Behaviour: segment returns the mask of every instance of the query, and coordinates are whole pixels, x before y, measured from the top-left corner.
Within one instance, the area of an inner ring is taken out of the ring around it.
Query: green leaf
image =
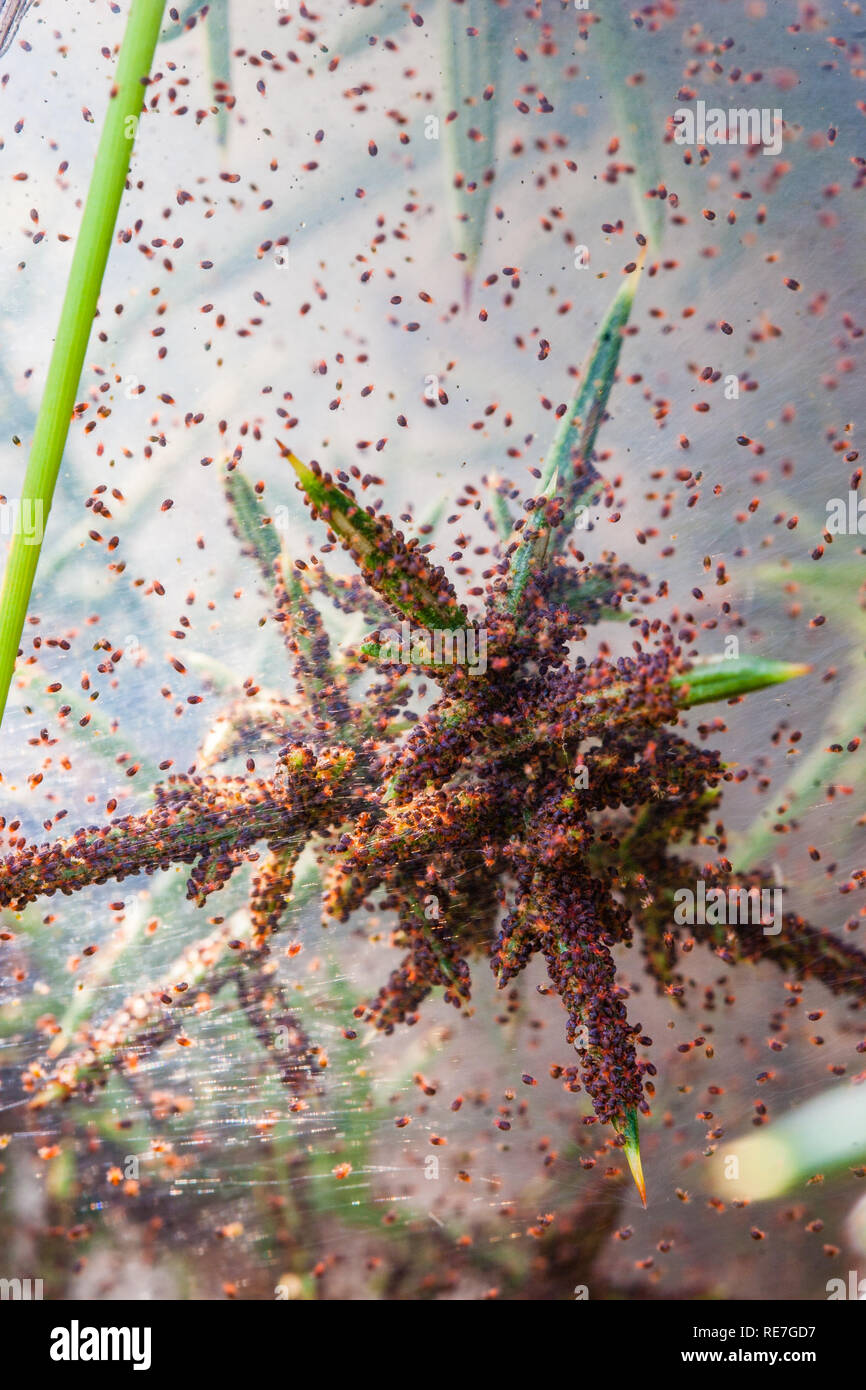
[[[465,611],[458,605],[453,587],[443,574],[435,572],[415,542],[406,543],[386,517],[371,515],[345,485],[334,482],[330,475],[315,472],[304,464],[278,440],[283,455],[291,464],[315,514],[319,514],[336,536],[345,542],[366,582],[395,609],[420,627],[430,630],[459,628],[465,624]]]
[[[429,641],[420,642],[420,633],[416,630],[411,648],[404,654],[410,658],[408,664],[394,657],[390,649],[395,643],[380,644],[372,637],[364,641],[360,648],[361,653],[371,660],[386,666],[407,664],[435,680],[458,669],[470,674],[482,665],[479,660],[468,660],[470,655],[478,657],[480,653],[477,636],[474,647],[464,639],[461,645],[458,639],[448,639],[448,655],[446,659],[444,635],[437,656],[437,643],[428,631]],[[451,630],[471,634],[478,630],[470,626],[465,629]],[[483,669],[478,669],[478,674],[485,674],[486,656]],[[459,648],[463,645],[463,659],[459,655]]]
[[[603,572],[596,566],[587,566],[584,574],[564,571],[560,580],[558,574],[550,593],[550,601],[559,604],[580,615],[582,621],[591,624],[603,621],[629,621],[631,614],[621,601],[623,594],[617,582],[617,570],[611,575]],[[632,578],[632,572],[625,566],[618,566],[618,572],[627,578]]]
[[[646,84],[630,84],[629,77],[647,66],[652,57],[639,47],[650,32],[648,25],[638,30],[630,18],[615,9],[613,13],[601,13],[591,31],[590,54],[598,52],[603,67],[605,95],[610,94],[621,133],[623,148],[635,172],[626,178],[632,196],[639,228],[648,230],[654,246],[658,246],[663,235],[665,202],[660,198],[648,198],[649,189],[658,189],[662,182],[660,155],[663,142],[663,121],[650,108]]]
[[[193,31],[186,26],[196,14],[204,24],[204,31],[208,72],[214,96],[227,95],[231,73],[231,57],[229,19],[229,0],[210,0],[209,4],[202,0],[191,0],[173,23],[160,33],[160,43],[168,43]],[[217,101],[217,141],[222,147],[227,143],[229,125],[227,104],[223,101]]]
[[[231,73],[231,59],[229,21],[229,0],[212,0],[205,27],[205,34],[208,70],[215,98],[228,95]],[[217,137],[219,145],[224,147],[227,142],[229,126],[229,109],[225,100],[217,100]]]
[[[834,783],[838,777],[840,760],[838,754],[829,751],[825,745],[827,737],[832,737],[826,726],[807,756],[798,762],[796,771],[785,786],[783,811],[775,803],[763,811],[743,835],[734,838],[732,850],[729,855],[737,871],[745,871],[766,859],[775,852],[780,837],[775,827],[780,824],[787,826],[805,809],[814,809],[816,801],[821,802],[819,790],[823,783]],[[831,711],[830,725],[834,724],[836,715],[843,711],[849,717],[857,711],[862,691],[862,678],[858,675],[844,686],[837,696]],[[853,728],[848,736],[839,739],[840,744],[853,734]]]
[[[516,613],[520,607],[530,577],[541,570],[549,552],[551,539],[551,526],[548,514],[548,505],[555,497],[559,476],[556,468],[537,502],[537,510],[542,511],[542,519],[538,525],[526,523],[520,541],[511,558],[507,583],[506,608],[512,613]]]
[[[257,562],[265,579],[272,584],[274,577],[274,566],[280,555],[280,540],[272,524],[268,523],[265,512],[253,487],[240,468],[236,467],[226,471],[224,482],[225,491],[230,509],[230,524],[241,545],[242,553],[251,557]]]
[[[706,1170],[705,1185],[712,1191],[750,1201],[766,1200],[779,1196],[796,1185],[802,1186],[810,1177],[859,1164],[866,1158],[866,1088],[849,1082],[836,1085],[804,1104],[798,1106],[760,1130],[726,1140],[723,1153],[719,1150]],[[738,1158],[738,1177],[732,1178],[728,1172],[726,1159],[729,1154]]]
[[[443,496],[430,508],[419,525],[419,531],[427,536],[437,529],[447,508],[448,502],[448,496]]]
[[[717,700],[736,698],[750,692],[785,682],[808,673],[811,669],[808,665],[785,662],[750,656],[734,658],[716,657],[697,662],[685,673],[671,678],[671,685],[682,693],[682,702],[686,708]]]
[[[160,775],[157,765],[142,752],[130,729],[117,728],[106,712],[102,715],[106,723],[100,728],[100,720],[91,701],[73,688],[65,687],[61,697],[70,708],[69,714],[60,721],[65,736],[80,748],[90,758],[104,760],[116,775],[118,764],[118,754],[127,753],[139,766],[141,780],[152,784],[159,780]],[[43,683],[46,674],[37,666],[27,666],[22,669],[19,684],[25,696],[25,703],[34,711],[41,711],[43,715],[57,716],[58,697],[46,694]],[[89,718],[87,724],[81,724],[85,716]]]
[[[204,8],[206,0],[191,0],[179,14],[178,19],[162,30],[159,39],[160,43],[171,42],[189,31],[186,26],[191,18]]]
[[[644,1208],[647,1206],[646,1189],[640,1153],[638,1116],[636,1107],[629,1107],[624,1116],[613,1121],[613,1126],[619,1136],[624,1139],[624,1152]]]
[[[497,99],[496,86],[507,19],[490,0],[469,0],[458,6],[450,0],[439,0],[439,23],[442,35],[443,98],[445,109],[439,118],[444,134],[446,164],[454,213],[456,254],[464,266],[464,298],[468,304],[475,266],[480,255],[496,160]]]
[[[311,600],[309,590],[287,552],[283,550],[276,568],[275,596],[282,620],[281,625],[283,640],[293,659],[293,673],[298,690],[310,711],[316,710],[326,719],[340,715],[339,722],[344,725],[352,719],[347,683],[333,660],[330,640],[321,615]],[[354,733],[351,721],[347,733]]]
[[[514,529],[514,522],[506,499],[498,489],[498,479],[492,475],[485,480],[489,489],[491,510],[493,521],[501,541],[508,541]]]
[[[281,612],[281,629],[284,643],[293,655],[293,671],[298,688],[310,710],[322,706],[322,714],[327,715],[327,697],[339,696],[341,705],[348,711],[347,683],[340,677],[332,660],[329,638],[320,615],[310,597],[309,588],[281,545],[278,535],[266,516],[254,489],[239,468],[232,468],[225,474],[225,488],[231,511],[231,525],[241,544],[242,552],[256,560],[264,577],[274,589],[277,605]]]
[[[564,522],[557,535],[557,545],[564,545],[575,520],[578,509],[592,504],[603,490],[603,484],[591,468],[592,454],[614,382],[623,342],[623,330],[628,322],[646,254],[645,249],[640,253],[635,266],[617,292],[601,324],[583,374],[554,439],[543,470],[542,485],[558,470],[565,487]]]
[[[0,56],[6,53],[10,47],[23,19],[33,0],[9,0],[9,3],[4,3],[0,15]]]
[[[552,498],[559,484],[563,498],[562,519],[555,528],[544,522],[544,536],[537,528],[525,527],[510,560],[506,604],[509,611],[516,614],[521,604],[529,578],[556,548],[563,548],[576,519],[578,509],[591,504],[604,490],[604,484],[592,467],[591,456],[614,381],[622,344],[622,331],[628,320],[646,252],[642,252],[634,269],[617,292],[603,320],[579,384],[562,419],[545,460],[540,487],[541,497]]]

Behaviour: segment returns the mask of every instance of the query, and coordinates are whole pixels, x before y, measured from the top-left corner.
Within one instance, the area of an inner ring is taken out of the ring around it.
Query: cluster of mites
[[[0,905],[18,909],[40,897],[179,863],[192,864],[188,894],[201,904],[243,863],[254,861],[246,958],[260,963],[286,916],[298,857],[309,841],[315,843],[327,914],[341,921],[368,905],[374,892],[398,917],[394,939],[407,953],[377,997],[358,1012],[384,1031],[415,1020],[422,1000],[437,986],[459,1008],[470,998],[469,957],[487,956],[503,988],[539,953],[567,1013],[567,1036],[577,1049],[580,1079],[600,1119],[616,1123],[645,1106],[644,1085],[654,1068],[635,1053],[641,1026],[629,1022],[612,952],[632,940],[632,921],[641,923],[645,961],[659,988],[679,997],[678,930],[671,922],[671,894],[696,868],[674,854],[675,844],[700,842],[713,796],[725,775],[716,753],[692,745],[672,730],[678,711],[670,680],[684,665],[671,630],[657,623],[654,650],[612,662],[571,657],[596,604],[612,606],[639,580],[611,564],[581,569],[564,560],[548,578],[531,581],[528,606],[517,624],[491,584],[485,617],[494,659],[483,681],[458,670],[431,671],[442,691],[405,738],[396,734],[408,712],[405,670],[376,675],[358,700],[350,692],[352,680],[370,669],[359,655],[337,660],[311,595],[318,590],[348,609],[363,600],[356,580],[334,580],[321,565],[286,570],[282,560],[266,565],[299,696],[285,711],[285,745],[272,778],[177,775],[156,789],[154,807],[46,846],[22,846],[0,865]],[[368,509],[359,530],[354,495],[341,483],[319,512],[336,540],[341,522],[334,495],[355,527],[347,544],[367,586],[364,610],[373,621],[409,602],[445,610],[456,603],[451,585],[381,516]],[[688,940],[704,940],[726,960],[770,958],[797,976],[817,975],[833,992],[863,995],[866,959],[854,949],[788,913],[781,935],[694,925]],[[722,825],[708,839],[718,857],[700,869],[709,884],[730,882]]]

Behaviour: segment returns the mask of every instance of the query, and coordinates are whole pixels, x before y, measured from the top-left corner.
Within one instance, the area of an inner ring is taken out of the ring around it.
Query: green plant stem
[[[115,85],[108,107],[69,276],[22,490],[21,507],[33,506],[32,515],[40,518],[42,535],[48,519],[121,200],[127,177],[136,126],[162,20],[164,0],[133,0],[117,67]],[[43,540],[33,545],[20,531],[13,536],[0,597],[0,717],[2,721]]]

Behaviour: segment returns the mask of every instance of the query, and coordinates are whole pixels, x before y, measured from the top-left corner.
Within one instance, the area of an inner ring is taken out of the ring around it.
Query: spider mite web
[[[723,816],[734,845],[755,844],[798,912],[858,945],[859,899],[839,891],[861,864],[863,555],[857,535],[823,540],[827,499],[848,496],[864,306],[856,256],[863,239],[863,37],[845,6],[674,3],[620,10],[621,51],[603,53],[595,19],[567,4],[495,4],[495,142],[478,91],[466,117],[494,172],[474,266],[450,193],[447,78],[441,57],[449,4],[319,4],[316,8],[223,0],[169,15],[156,59],[0,742],[4,851],[147,808],[155,782],[190,769],[271,776],[292,675],[261,577],[226,525],[225,459],[239,459],[292,555],[309,558],[323,544],[273,440],[278,435],[304,460],[382,478],[368,494],[458,577],[466,604],[489,561],[488,479],[506,479],[526,498],[623,268],[660,216],[664,235],[649,251],[598,451],[617,506],[594,517],[580,544],[589,561],[610,550],[668,590],[655,609],[695,629],[695,650],[721,656],[727,637],[766,656],[810,662],[807,679],[687,717],[685,727],[745,777],[725,785]],[[585,1096],[564,1089],[564,1015],[537,962],[501,994],[483,960],[474,963],[472,1004],[460,1012],[430,997],[413,1027],[376,1035],[355,1015],[395,967],[394,916],[374,902],[344,927],[322,927],[313,856],[305,856],[262,990],[280,995],[266,1032],[224,949],[216,970],[187,988],[182,1026],[83,1100],[31,1110],[21,1077],[46,1066],[57,1023],[70,1043],[152,985],[189,984],[171,973],[196,942],[247,936],[250,865],[198,909],[186,897],[187,866],[48,899],[0,917],[0,1222],[10,1267],[44,1274],[54,1297],[571,1298],[577,1285],[600,1297],[817,1297],[854,1259],[852,1212],[864,1186],[850,1165],[765,1202],[737,1206],[707,1180],[710,1155],[859,1073],[862,1017],[811,980],[800,997],[772,965],[729,967],[698,945],[687,960],[685,1004],[656,993],[636,951],[616,953],[659,1074],[641,1145],[652,1202],[645,1215]],[[7,169],[0,356],[4,497],[19,487],[124,20],[120,5],[43,2],[29,9],[0,64]],[[708,160],[674,143],[670,117],[700,97],[709,105],[781,108],[788,134],[777,158],[742,146],[713,146]],[[334,643],[356,643],[369,626],[362,613],[327,613]],[[303,1034],[306,1085],[282,1084],[279,1064]],[[631,629],[608,622],[594,630],[614,655],[630,653]],[[635,138],[635,100],[656,143]],[[415,714],[436,695],[416,679]],[[242,711],[273,712],[255,732]]]

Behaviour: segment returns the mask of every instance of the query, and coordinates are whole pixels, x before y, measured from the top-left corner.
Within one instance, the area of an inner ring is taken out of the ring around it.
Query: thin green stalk
[[[39,526],[38,540],[18,529],[12,540],[0,598],[0,722],[3,716],[48,519],[121,200],[127,178],[134,136],[162,19],[165,0],[133,0],[119,59],[114,88],[107,112],[71,268],[22,490],[21,514],[35,517]]]

